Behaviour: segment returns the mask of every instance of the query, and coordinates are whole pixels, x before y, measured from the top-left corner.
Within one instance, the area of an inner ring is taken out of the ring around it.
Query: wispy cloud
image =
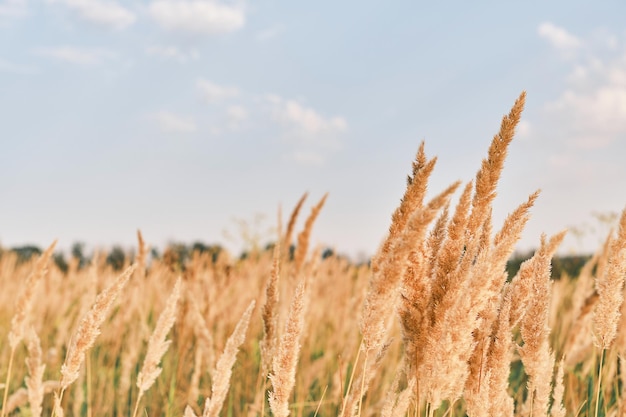
[[[150,115],[149,119],[155,122],[161,131],[168,133],[193,133],[197,131],[197,126],[192,117],[177,114],[167,111],[160,111]]]
[[[310,164],[321,164],[329,154],[335,152],[341,148],[340,135],[348,130],[348,123],[343,117],[337,116],[330,117],[324,116],[314,109],[303,104],[296,100],[282,98],[276,95],[267,95],[266,100],[270,107],[273,120],[281,126],[286,144],[293,149],[288,155],[296,162]]]
[[[4,0],[0,2],[0,18],[17,18],[25,16],[28,12],[27,0]]]
[[[115,29],[123,29],[133,24],[136,20],[135,14],[125,7],[114,1],[110,0],[46,0],[49,2],[62,4],[74,12],[83,20],[103,26]]]
[[[300,103],[294,100],[284,99],[275,95],[270,95],[266,98],[273,107],[273,113],[276,120],[291,128],[293,128],[302,133],[311,134],[318,134],[339,133],[345,131],[348,125],[345,119],[337,116],[333,117],[325,117],[321,115],[315,110]]]
[[[180,48],[173,46],[161,46],[155,45],[147,48],[145,53],[150,56],[158,57],[164,59],[177,61],[181,63],[185,63],[196,60],[201,56],[198,51],[194,49],[189,50],[185,51]]]
[[[242,125],[248,118],[249,114],[248,110],[244,107],[240,105],[234,105],[228,107],[227,112],[227,116],[229,128],[233,130],[239,129]]]
[[[550,22],[543,22],[538,28],[538,34],[549,42],[553,46],[558,49],[571,50],[582,46],[582,41],[566,30]]]
[[[34,50],[35,54],[67,63],[84,67],[90,67],[102,64],[104,61],[112,59],[116,56],[112,51],[102,48],[82,48],[70,46],[61,46],[57,47],[52,47],[38,48]]]
[[[203,78],[199,78],[196,82],[196,88],[200,93],[202,97],[206,102],[213,103],[237,97],[240,93],[238,88],[230,86],[221,86]]]
[[[626,136],[626,51],[620,50],[618,40],[609,34],[604,34],[603,39],[613,39],[608,43],[604,41],[595,48],[589,47],[584,57],[577,58],[566,78],[566,88],[557,98],[546,104],[545,110],[550,119],[561,126],[560,130],[567,135],[574,146],[585,149],[606,147],[615,141]],[[599,53],[601,47],[605,48]]]
[[[168,30],[198,34],[216,34],[232,32],[242,28],[245,23],[245,14],[243,8],[224,4],[208,0],[155,0],[149,6],[149,13],[156,23]]]

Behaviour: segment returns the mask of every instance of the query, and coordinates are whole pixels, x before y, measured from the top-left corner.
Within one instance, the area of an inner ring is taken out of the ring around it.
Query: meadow
[[[503,120],[473,181],[453,184],[426,200],[428,180],[436,165],[421,143],[407,179],[405,193],[391,219],[388,234],[369,264],[356,264],[333,254],[324,257],[309,242],[316,218],[323,213],[325,195],[305,214],[306,194],[284,221],[279,213],[277,239],[272,248],[235,259],[227,254],[196,251],[183,261],[172,256],[149,257],[149,246],[139,232],[135,255],[117,270],[96,253],[86,266],[73,259],[65,271],[52,262],[56,241],[40,255],[24,262],[8,250],[0,256],[1,295],[0,312],[2,417],[7,416],[299,416],[617,416],[626,415],[623,358],[626,353],[626,307],[623,296],[626,267],[626,211],[620,216],[619,225],[577,275],[551,278],[551,260],[566,232],[537,238],[538,248],[513,277],[505,270],[539,193],[520,197],[521,204],[501,224],[492,225],[491,210],[507,153],[525,104],[523,92]],[[294,230],[298,218],[305,218],[303,230]]]

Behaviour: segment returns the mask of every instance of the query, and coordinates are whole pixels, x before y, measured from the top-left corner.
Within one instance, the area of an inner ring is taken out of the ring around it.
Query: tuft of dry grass
[[[32,326],[26,336],[29,355],[26,361],[29,376],[25,378],[25,382],[28,393],[28,399],[32,417],[40,417],[42,413],[42,405],[44,397],[44,389],[43,378],[46,365],[43,362],[43,357],[40,340]]]
[[[608,349],[615,339],[617,332],[617,326],[620,320],[620,308],[623,302],[623,296],[624,280],[626,273],[626,208],[620,218],[618,234],[616,238],[612,241],[609,249],[608,266],[602,275],[598,275],[596,282],[596,290],[599,297],[599,301],[594,310],[593,319],[596,338],[596,342],[601,349]]]
[[[215,371],[213,375],[214,379],[212,387],[212,396],[206,400],[203,415],[203,417],[218,417],[228,392],[232,370],[239,348],[244,341],[246,333],[255,304],[254,299],[244,313],[227,342],[224,351],[217,362]]]
[[[23,339],[32,306],[34,295],[39,283],[44,277],[47,271],[47,265],[51,257],[57,242],[56,239],[44,252],[37,261],[33,270],[28,276],[15,302],[15,312],[11,322],[11,329],[8,335],[9,344],[11,349],[3,396],[2,409],[0,412],[0,417],[4,417],[6,408],[12,370],[13,361],[16,349]]]
[[[159,365],[165,352],[168,350],[171,340],[165,340],[176,319],[177,307],[178,300],[181,292],[181,279],[179,278],[176,283],[172,292],[167,301],[165,308],[159,317],[154,331],[149,339],[147,351],[142,367],[137,377],[137,386],[139,390],[133,417],[137,415],[138,408],[144,393],[152,386],[157,378],[161,374],[162,369]]]
[[[108,287],[99,294],[93,306],[81,320],[71,339],[66,356],[65,360],[61,368],[60,390],[55,395],[55,399],[53,415],[59,417],[63,415],[63,409],[61,404],[65,390],[78,378],[79,374],[80,368],[84,361],[86,352],[93,346],[96,338],[100,333],[100,328],[107,316],[109,310],[127,283],[135,268],[134,266],[130,266]]]
[[[298,235],[297,240],[297,245],[294,257],[295,261],[295,270],[294,275],[297,276],[300,272],[304,263],[305,257],[308,252],[310,236],[313,225],[325,203],[328,196],[326,193],[319,202],[313,207],[309,216],[306,220],[304,228]]]
[[[300,339],[302,333],[304,329],[307,298],[307,283],[305,277],[299,281],[290,307],[285,329],[281,337],[277,352],[275,352],[270,380],[273,388],[269,398],[269,403],[272,413],[277,417],[287,417],[289,414],[289,396],[294,387],[297,364],[301,346]]]
[[[288,222],[287,227],[283,240],[283,245],[286,250],[289,250],[292,240],[293,233],[295,229],[295,225],[300,212],[308,196],[308,193],[304,193],[297,203],[293,210],[291,214]]]

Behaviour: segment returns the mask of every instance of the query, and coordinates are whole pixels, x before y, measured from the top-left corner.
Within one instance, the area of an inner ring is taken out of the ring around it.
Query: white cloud
[[[0,18],[17,18],[22,17],[26,15],[28,11],[27,0],[4,0],[0,2]]]
[[[576,65],[568,79],[568,87],[558,98],[546,105],[546,112],[567,131],[576,146],[583,148],[598,148],[605,147],[622,137],[626,136],[626,58],[600,61],[596,58],[591,58],[588,62]]]
[[[226,86],[221,86],[200,77],[196,82],[196,86],[205,101],[213,103],[237,97],[240,93],[236,87]]]
[[[348,124],[344,118],[337,116],[327,118],[314,109],[306,106],[295,100],[284,99],[275,95],[267,95],[266,100],[270,106],[272,117],[284,128],[284,138],[288,144],[296,149],[290,154],[294,160],[304,163],[321,163],[328,154],[342,148],[338,137],[348,129]]]
[[[152,17],[159,25],[168,30],[200,34],[215,34],[232,32],[242,28],[245,23],[245,16],[243,8],[218,3],[214,1],[206,0],[155,0],[149,6],[149,12]]]
[[[23,75],[31,75],[39,73],[39,71],[37,68],[29,66],[17,64],[7,61],[0,59],[0,72],[11,73]]]
[[[242,124],[248,119],[248,111],[245,107],[238,105],[232,105],[227,110],[227,115],[229,127],[232,129],[236,129],[240,128]]]
[[[197,60],[200,56],[198,51],[194,49],[188,51],[184,51],[174,46],[160,46],[157,45],[146,48],[146,54],[164,59],[172,59],[177,61],[181,63],[186,63],[193,60]]]
[[[197,131],[197,126],[193,118],[176,114],[166,111],[160,111],[151,115],[150,119],[154,120],[162,131],[169,133],[192,133]]]
[[[555,25],[550,22],[543,22],[538,28],[538,34],[547,40],[550,44],[558,49],[565,50],[570,50],[578,48],[582,46],[582,42],[575,36],[571,34],[564,29]]]
[[[123,29],[131,25],[135,22],[136,18],[132,12],[115,1],[99,0],[47,0],[52,3],[61,3],[76,13],[82,19],[100,25],[116,29]]]
[[[347,130],[347,123],[343,117],[334,117],[326,118],[313,109],[305,106],[294,100],[284,100],[275,96],[271,96],[267,99],[274,105],[274,117],[281,122],[306,134],[316,134],[339,133]]]
[[[544,118],[542,126],[538,126],[536,130],[544,130],[547,134],[574,149],[579,150],[605,148],[617,141],[626,139],[626,50],[619,38],[603,29],[597,30],[585,37],[580,39],[562,29],[547,22],[540,26],[539,33],[557,47],[566,50],[577,49],[577,53],[557,56],[572,66],[564,77],[564,88],[558,96],[544,105]]]
[[[626,87],[608,83],[593,90],[567,90],[555,101],[546,106],[548,111],[559,115],[561,120],[569,119],[569,129],[574,135],[575,144],[584,148],[598,148],[607,146],[626,133]]]
[[[34,50],[34,53],[41,56],[48,57],[68,63],[85,67],[96,66],[101,64],[106,60],[115,58],[115,54],[107,49],[97,48],[81,48],[69,46],[61,46],[59,47],[39,48]]]

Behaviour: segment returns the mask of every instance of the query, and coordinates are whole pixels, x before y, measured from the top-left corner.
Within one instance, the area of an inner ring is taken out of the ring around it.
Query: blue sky
[[[433,194],[455,180],[472,179],[503,116],[523,89],[528,93],[527,105],[517,138],[512,145],[494,209],[496,225],[534,190],[543,189],[518,249],[534,248],[542,232],[554,233],[568,226],[584,232],[583,238],[570,233],[562,252],[593,250],[605,229],[593,213],[620,212],[626,204],[626,31],[623,25],[626,7],[624,2],[477,2],[359,1],[329,2],[170,0],[0,0],[0,243],[5,246],[33,243],[43,246],[59,237],[62,249],[79,240],[93,245],[133,244],[137,227],[149,242],[161,248],[168,241],[223,243],[236,250],[242,243],[236,219],[244,219],[267,241],[280,203],[286,216],[302,193],[310,192],[309,206],[329,191],[329,197],[312,239],[350,255],[373,253],[383,238],[419,143],[425,139],[427,154],[440,157],[429,187]]]

